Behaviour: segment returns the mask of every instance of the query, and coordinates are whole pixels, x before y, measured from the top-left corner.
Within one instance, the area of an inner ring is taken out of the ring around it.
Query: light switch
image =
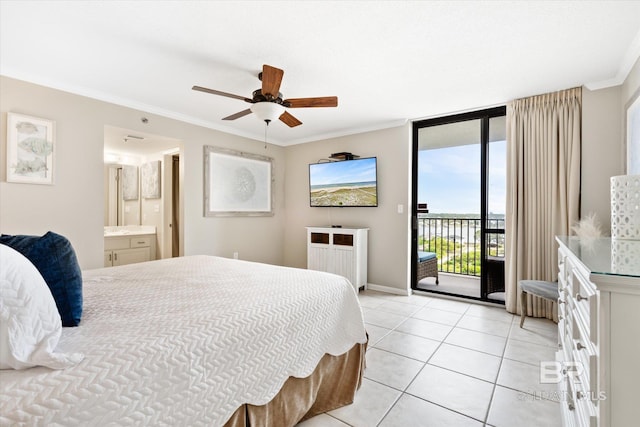
[[[398,204],[397,207],[397,212],[398,214],[402,214],[404,212],[404,208],[403,204]]]

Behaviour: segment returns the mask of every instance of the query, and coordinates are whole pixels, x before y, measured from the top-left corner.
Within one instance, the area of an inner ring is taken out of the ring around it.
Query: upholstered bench
[[[558,284],[557,282],[553,282],[534,280],[520,280],[521,296],[521,313],[520,328],[522,328],[526,316],[527,306],[527,294],[531,294],[550,301],[558,302],[559,295]]]
[[[436,281],[436,285],[439,284],[438,273],[437,257],[436,253],[430,252],[418,251],[417,279],[417,282],[424,278],[429,277],[435,277]]]

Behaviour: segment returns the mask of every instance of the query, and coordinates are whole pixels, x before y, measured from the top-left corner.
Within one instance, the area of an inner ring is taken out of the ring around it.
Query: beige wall
[[[183,141],[184,254],[207,254],[231,257],[234,251],[239,252],[240,258],[276,264],[283,263],[284,209],[284,148],[270,145],[265,149],[263,143],[127,108],[0,76],[0,107],[2,128],[0,132],[0,232],[10,234],[42,234],[49,230],[65,235],[71,240],[83,269],[101,267],[103,262],[104,187],[103,178],[103,152],[104,126],[108,125],[174,138]],[[275,159],[275,216],[261,218],[203,218],[203,149],[204,145],[212,145],[270,156]],[[14,112],[54,120],[56,124],[55,186],[48,186],[7,183],[4,156],[6,145],[6,112]],[[140,119],[143,115],[150,120],[146,125]]]
[[[633,96],[640,90],[640,60],[638,60],[621,86],[592,91],[583,89],[582,165],[581,202],[581,216],[595,212],[606,234],[610,234],[610,177],[625,174],[625,136],[626,132],[624,120],[626,109]]]
[[[285,249],[285,265],[306,268],[306,226],[336,225],[369,227],[368,262],[368,283],[393,288],[405,292],[408,287],[407,280],[410,207],[409,202],[409,188],[411,137],[411,127],[409,123],[400,127],[286,147],[286,185],[285,192],[286,208]],[[308,165],[329,157],[331,153],[345,151],[364,157],[378,157],[378,208],[310,208],[309,202]],[[403,205],[404,213],[398,215],[397,208],[399,204]]]
[[[0,232],[38,234],[53,230],[69,237],[77,251],[82,268],[96,268],[102,265],[104,203],[103,164],[104,124],[183,140],[182,154],[184,254],[209,254],[230,257],[237,251],[242,259],[306,268],[306,226],[336,224],[370,227],[368,276],[370,283],[406,291],[408,281],[410,188],[411,125],[303,144],[284,148],[270,145],[265,151],[262,143],[139,111],[7,78],[0,77],[1,142],[0,151],[4,156],[6,141],[6,112],[17,112],[56,121],[56,141],[55,186],[7,184],[4,157],[0,162]],[[638,61],[622,86],[583,93],[582,213],[596,212],[606,230],[609,223],[609,177],[623,173],[623,119],[625,106],[640,87],[640,65]],[[212,145],[270,156],[275,159],[275,216],[256,218],[204,218],[203,213],[202,153],[204,145]],[[310,208],[308,197],[308,165],[339,151],[350,151],[363,157],[378,156],[379,208]],[[404,214],[397,214],[398,204],[403,205]],[[150,120],[146,125],[139,121],[143,115]]]
[[[608,235],[610,231],[610,184],[609,177],[622,174],[622,135],[620,93],[620,86],[593,91],[583,89],[582,134],[582,163],[581,186],[581,216],[595,213],[602,227],[603,232]]]
[[[621,100],[622,104],[623,124],[623,134],[624,142],[623,147],[626,151],[626,112],[628,108],[635,99],[640,96],[640,59],[639,57],[624,83],[622,86]],[[625,168],[625,172],[628,173],[626,165],[626,152],[624,158]]]
[[[640,59],[639,57],[634,66],[625,80],[622,86],[622,94],[621,92],[622,105],[625,109],[632,98],[640,89]]]
[[[0,164],[0,232],[10,234],[44,234],[48,229],[64,235],[70,239],[75,248],[82,267],[98,267],[103,265],[103,158],[102,149],[104,117],[95,111],[96,102],[89,99],[47,89],[34,85],[0,77],[0,106],[2,125],[0,133],[2,160]],[[54,186],[6,183],[6,166],[5,161],[7,112],[19,113],[56,121],[55,138]]]
[[[344,224],[370,227],[369,283],[401,289],[407,288],[407,271],[410,201],[410,124],[405,127],[315,142],[287,148],[287,227],[285,233],[285,264],[298,267],[306,267],[306,252],[304,227],[308,225]],[[623,122],[624,106],[638,89],[640,81],[640,61],[632,71],[623,86],[593,91],[583,90],[583,128],[581,206],[582,214],[595,213],[600,221],[604,232],[609,234],[610,224],[609,177],[623,173]],[[308,165],[337,151],[349,151],[362,156],[379,156],[380,212],[366,208],[309,208],[308,203]],[[402,202],[406,214],[398,216],[396,208]],[[384,180],[383,166],[394,178],[389,181]]]

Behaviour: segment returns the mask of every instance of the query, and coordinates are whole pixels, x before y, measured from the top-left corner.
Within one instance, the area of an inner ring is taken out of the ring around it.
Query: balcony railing
[[[418,216],[418,250],[436,253],[438,258],[438,268],[440,272],[477,276],[481,276],[481,219],[477,217],[461,217],[453,215],[439,214],[423,214]],[[489,259],[502,259],[504,255],[504,218],[492,218],[487,220],[487,228],[497,232],[487,233],[486,238],[487,249],[486,254]]]

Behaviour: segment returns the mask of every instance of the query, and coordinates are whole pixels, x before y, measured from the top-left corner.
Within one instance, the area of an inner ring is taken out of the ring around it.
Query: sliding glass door
[[[415,122],[413,132],[413,216],[412,239],[413,261],[412,288],[422,290],[490,301],[504,301],[504,230],[506,154],[505,129],[505,107],[441,118]],[[432,269],[425,269],[426,263],[437,264],[437,273]]]

